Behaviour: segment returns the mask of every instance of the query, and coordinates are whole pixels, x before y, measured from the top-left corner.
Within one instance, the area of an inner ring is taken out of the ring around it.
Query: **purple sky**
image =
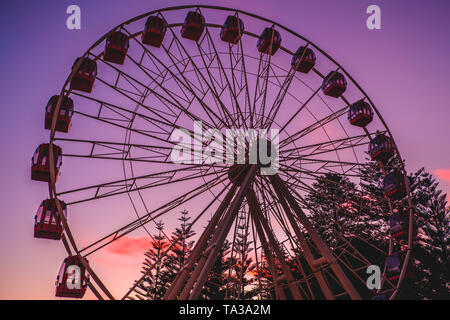
[[[29,176],[31,155],[38,144],[48,140],[48,132],[43,129],[43,109],[49,97],[59,91],[67,76],[74,59],[79,56],[102,35],[121,22],[154,9],[190,3],[186,1],[139,0],[117,1],[106,0],[48,1],[0,1],[2,40],[0,53],[1,69],[0,87],[3,104],[1,121],[2,173],[0,196],[3,204],[0,228],[0,299],[53,299],[53,283],[60,263],[66,255],[61,243],[34,240],[32,236],[33,217],[40,202],[49,195],[45,185],[31,182]],[[354,77],[375,103],[391,131],[410,172],[423,167],[440,176],[441,188],[448,190],[450,183],[450,155],[448,126],[450,117],[450,63],[448,59],[450,48],[449,1],[392,0],[388,1],[344,0],[291,1],[281,0],[248,0],[244,1],[196,1],[200,4],[212,4],[241,9],[276,21],[308,38],[328,53]],[[70,31],[66,29],[66,7],[71,4],[78,4],[82,11],[82,31]],[[366,27],[366,8],[372,4],[379,4],[382,12],[382,30],[369,31]],[[124,257],[123,265],[116,268],[126,268],[128,263]]]

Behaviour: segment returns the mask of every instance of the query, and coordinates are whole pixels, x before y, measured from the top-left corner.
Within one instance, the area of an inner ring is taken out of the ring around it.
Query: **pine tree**
[[[165,262],[165,267],[169,270],[168,275],[168,280],[171,284],[178,273],[185,264],[191,252],[193,247],[194,241],[190,240],[195,234],[191,227],[189,223],[190,217],[188,216],[189,212],[187,210],[183,210],[179,219],[180,223],[180,227],[176,228],[171,237],[171,249]]]
[[[413,262],[417,278],[407,294],[407,298],[434,299],[450,299],[448,284],[450,283],[450,263],[449,259],[450,241],[450,213],[446,207],[446,196],[442,191],[438,189],[438,184],[431,174],[427,173],[423,167],[411,176],[411,191],[412,199],[418,232],[417,239],[413,251]]]
[[[255,266],[252,258],[248,256],[252,250],[251,246],[252,242],[248,240],[249,234],[249,224],[248,215],[243,211],[238,217],[236,228],[236,235],[234,241],[234,256],[228,258],[230,267],[229,273],[230,283],[227,284],[227,299],[247,300],[252,298],[258,293],[251,287],[255,279],[252,276]]]
[[[226,293],[226,283],[228,267],[228,259],[225,258],[228,253],[231,245],[228,240],[225,240],[224,244],[218,254],[217,257],[205,284],[203,287],[200,295],[200,299],[205,300],[224,300]]]
[[[158,300],[162,298],[168,286],[168,270],[164,267],[167,259],[166,248],[170,245],[163,233],[164,227],[164,223],[161,221],[156,224],[158,234],[154,236],[149,249],[145,254],[146,258],[143,264],[143,268],[142,273],[147,274],[139,286],[140,289],[144,290],[146,299]]]

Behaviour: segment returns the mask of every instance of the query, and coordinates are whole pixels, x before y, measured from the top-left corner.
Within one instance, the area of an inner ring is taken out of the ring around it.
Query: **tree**
[[[229,241],[225,240],[224,244],[220,250],[214,263],[209,274],[206,282],[202,289],[200,296],[200,299],[205,300],[224,300],[226,293],[226,283],[228,266],[228,262],[226,258],[231,245]]]
[[[411,191],[412,199],[418,232],[417,239],[413,252],[413,259],[414,267],[417,277],[413,284],[405,294],[408,298],[431,299],[449,299],[450,267],[449,255],[450,245],[449,241],[450,235],[449,231],[450,225],[450,213],[447,207],[446,196],[442,191],[438,189],[438,184],[433,176],[422,168],[411,176]]]
[[[191,228],[189,223],[190,217],[188,216],[189,212],[187,210],[183,210],[179,219],[180,223],[180,227],[176,228],[171,237],[171,245],[172,247],[165,261],[165,266],[169,271],[168,276],[168,280],[171,284],[178,273],[186,262],[188,257],[192,250],[194,242],[193,240],[189,240],[196,234]]]
[[[155,224],[158,231],[158,234],[153,237],[149,250],[145,254],[145,260],[143,264],[143,268],[142,273],[146,275],[139,285],[140,289],[144,290],[144,294],[147,299],[157,300],[162,298],[168,287],[168,270],[164,267],[167,259],[166,249],[169,245],[163,233],[164,225],[162,221]]]
[[[236,225],[236,234],[232,251],[233,255],[228,258],[229,268],[229,282],[227,285],[227,299],[247,300],[253,298],[257,293],[252,286],[254,282],[253,272],[255,267],[253,260],[249,255],[252,250],[251,246],[252,242],[248,240],[249,234],[248,227],[249,229],[249,216],[243,211],[238,217]]]

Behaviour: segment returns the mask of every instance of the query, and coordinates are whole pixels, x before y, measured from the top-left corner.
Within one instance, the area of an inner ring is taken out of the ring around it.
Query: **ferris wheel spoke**
[[[280,142],[280,148],[288,144],[293,143],[313,132],[318,129],[323,128],[327,124],[337,119],[345,114],[348,108],[344,107],[321,119],[317,120],[313,123],[306,127],[287,137]],[[305,102],[304,107],[309,101]],[[293,118],[290,119],[293,120]]]
[[[211,128],[217,128],[218,124],[216,121],[223,123],[221,116],[216,114],[204,101],[204,98],[210,93],[209,88],[206,90],[201,89],[197,89],[197,91],[200,91],[201,96],[199,97],[192,87],[193,86],[192,81],[187,78],[184,74],[186,70],[182,70],[178,67],[177,63],[170,53],[170,48],[163,46],[164,50],[171,60],[173,65],[176,69],[183,79],[181,80],[177,77],[168,69],[168,71],[172,73],[173,77],[176,78],[176,82],[179,86],[181,90],[181,83],[186,89],[194,98],[190,98],[191,103],[196,100],[201,106],[203,110],[209,119],[212,123]],[[196,71],[196,75],[198,79],[198,75]],[[186,61],[189,58],[185,58]]]
[[[76,189],[68,190],[58,193],[58,196],[68,195],[72,196],[77,194],[90,192],[89,196],[72,201],[67,203],[67,205],[72,205],[119,195],[129,193],[141,191],[182,182],[191,181],[202,178],[221,175],[224,170],[216,171],[205,173],[194,169],[198,169],[201,167],[197,165],[197,166],[182,168],[135,177],[117,181],[109,182]],[[179,172],[185,172],[194,171],[194,172],[178,178],[174,178]],[[151,180],[153,182],[141,185],[137,185],[139,181]]]
[[[126,235],[144,226],[148,223],[155,220],[163,215],[196,198],[213,188],[221,184],[229,178],[224,178],[225,172],[216,179],[212,179],[201,185],[168,202],[154,210],[151,211],[128,224],[100,239],[88,245],[79,251],[81,253],[86,257],[114,242]]]
[[[201,74],[202,79],[208,87],[209,91],[213,94],[217,109],[227,121],[228,127],[238,127],[238,125],[226,106],[224,104],[221,98],[222,94],[227,90],[227,85],[224,85],[224,80],[223,82],[222,76],[226,77],[226,74],[224,72],[223,75],[219,71],[220,80],[216,79],[212,73],[211,70],[216,59],[217,66],[213,67],[220,70],[219,54],[216,50],[212,40],[209,34],[208,26],[206,28],[206,33],[198,43],[197,41],[197,48],[202,61],[204,68],[201,70],[206,70],[209,82],[205,77],[200,71],[193,61],[193,59],[190,59],[195,68],[197,73]],[[207,49],[202,47],[206,41]],[[218,85],[221,92],[219,94],[216,85]],[[210,61],[206,61],[207,58]]]
[[[249,88],[250,88],[247,75],[247,66],[245,60],[245,53],[244,53],[242,37],[239,41],[239,44],[237,56],[239,56],[238,61],[237,59],[236,65],[236,67],[240,60],[241,62],[241,67],[240,82],[243,83],[243,87],[245,91],[245,103],[244,112],[248,112],[250,115],[250,124],[249,128],[253,126],[253,115],[251,111],[251,101]],[[233,75],[234,77],[234,73],[233,71]],[[234,68],[231,69],[234,70]]]
[[[223,87],[223,90],[228,89],[231,97],[232,106],[234,111],[238,116],[241,122],[236,124],[234,121],[233,122],[234,127],[239,127],[242,125],[246,126],[244,116],[237,97],[235,83],[233,80],[233,86],[230,82],[229,78],[222,62],[220,58],[220,54],[217,50],[208,28],[206,25],[206,32],[205,37],[208,41],[208,45],[214,50],[214,57],[217,61],[217,65],[219,70],[221,71],[220,76],[224,78],[226,83]],[[220,100],[221,107],[227,109]],[[230,68],[234,73],[233,67],[231,62]],[[201,46],[198,44],[199,52],[201,52]],[[212,78],[211,72],[209,73],[211,78]],[[206,54],[206,53],[203,49],[203,53]],[[233,121],[234,120],[234,119],[229,115]],[[231,55],[229,59],[232,59]],[[231,51],[231,48],[228,49]]]
[[[200,98],[198,96],[189,84],[192,84],[192,82],[188,80],[183,71],[179,69],[178,65],[174,59],[177,59],[176,55],[170,51],[171,47],[176,44],[179,54],[183,56],[188,60],[194,69],[197,80],[200,86],[204,85],[208,86],[208,91],[202,90],[200,90],[206,97],[207,91],[211,92],[211,94],[215,95],[216,102],[221,102],[220,98],[215,94],[214,90],[210,87],[209,83],[205,78],[203,74],[195,63],[191,56],[173,29],[173,25],[169,25],[169,29],[172,35],[172,40],[169,47],[166,47],[163,43],[162,47],[171,61],[178,71],[182,77],[184,81],[179,82],[185,85],[189,85],[188,90],[191,90],[191,92],[197,100],[202,107],[205,112],[209,117],[213,116],[225,127],[230,127],[229,123],[228,123],[214,112],[211,107],[210,107]],[[226,113],[230,116],[228,111],[225,107],[222,111]],[[188,64],[184,67],[187,68]],[[217,124],[215,127],[218,128]]]
[[[95,157],[96,155],[100,156],[115,155],[122,155],[126,160],[129,155],[132,149],[138,149],[149,153],[148,159],[156,159],[161,158],[162,162],[172,150],[173,146],[150,145],[108,141],[88,140],[77,139],[59,138],[54,138],[55,141],[67,142],[81,144],[88,144],[90,151],[89,156]],[[96,152],[96,148],[104,148],[103,152]]]
[[[303,174],[303,178],[298,178],[294,175],[287,171],[281,171],[281,175],[283,175],[291,178],[305,187],[310,189],[310,191],[315,191],[311,186],[303,182],[303,180],[308,180],[314,182],[320,180],[330,185],[328,187],[336,190],[340,190],[344,189],[351,192],[354,192],[362,197],[365,196],[369,196],[375,200],[379,201],[382,203],[386,203],[388,202],[384,197],[376,196],[365,191],[355,188],[351,188],[347,186],[339,184],[339,183],[326,178],[325,178],[323,174],[308,170],[304,169],[300,172]],[[341,199],[344,200],[346,199]]]
[[[293,80],[295,76],[295,69],[291,67],[288,72],[287,76],[285,78],[283,83],[280,87],[280,89],[277,95],[271,111],[267,117],[268,119],[265,125],[265,127],[270,128],[276,117],[283,103],[284,99]],[[302,80],[300,80],[303,84],[311,90],[313,90],[310,86],[306,85]],[[303,54],[299,60],[303,59],[304,55],[306,54],[306,50],[304,50]],[[305,47],[306,48],[309,46],[309,42]],[[273,113],[272,115],[272,111],[273,109]]]
[[[285,172],[303,172],[300,170],[309,170],[312,172],[319,174],[330,174],[343,175],[349,177],[365,178],[368,176],[361,173],[361,169],[369,166],[365,166],[359,163],[342,162],[338,161],[333,161],[314,159],[302,159],[301,164],[296,165],[295,163],[285,167],[283,170]]]
[[[113,67],[116,71],[124,77],[138,84],[144,88],[150,93],[154,94],[164,105],[168,104],[183,112],[188,116],[194,121],[204,121],[187,110],[192,103],[192,101],[189,102],[189,106],[185,107],[178,102],[179,100],[174,97],[169,91],[171,91],[167,87],[162,85],[158,82],[151,78],[164,92],[170,96],[174,100],[170,100],[150,88],[136,79],[120,70],[114,67]],[[149,110],[150,107],[146,106],[141,102],[133,98],[122,90],[117,90],[117,84],[112,85],[98,77],[97,79],[104,84],[113,89],[145,109]],[[168,121],[160,114],[164,111],[156,110],[152,110],[152,114],[156,112],[161,119]],[[177,115],[172,113],[172,121],[175,122]],[[152,77],[147,73],[145,74],[149,77]],[[210,126],[212,126],[206,122],[204,123]],[[130,56],[129,59],[134,61]],[[168,112],[164,114],[169,115]]]
[[[322,88],[322,86],[319,86],[301,106],[296,111],[284,124],[280,130],[280,132],[284,131],[292,122],[307,106],[318,93]],[[300,134],[302,134],[304,130],[313,131],[318,128],[314,126],[322,127],[325,123],[320,123],[323,121],[319,121],[309,127],[302,130],[302,131],[298,132],[292,136],[282,140],[280,145],[282,146],[286,144],[294,141],[293,136],[295,137]],[[346,107],[341,110],[337,111],[323,119],[326,123],[335,119],[343,114],[338,113],[342,112],[348,108]],[[335,73],[340,69],[338,69],[333,73]],[[335,118],[331,117],[334,116]]]
[[[284,177],[289,178],[299,184],[302,185],[302,189],[306,189],[312,193],[317,193],[317,190],[310,185],[304,182],[304,180],[310,180],[312,183],[320,179],[328,184],[328,188],[336,190],[344,190],[352,192],[362,200],[365,197],[371,197],[369,198],[382,203],[387,203],[386,199],[355,188],[351,188],[345,185],[340,184],[334,181],[328,179],[321,175],[305,170],[306,171],[302,172],[309,176],[309,178],[302,177],[301,180],[294,175],[288,172],[283,172],[279,174]],[[362,202],[358,203],[359,211],[365,210],[370,211],[371,209],[371,204],[366,204],[363,200]],[[348,199],[341,198],[336,195],[335,197],[344,204]],[[335,201],[335,199],[331,198],[327,195],[323,193],[319,193],[331,201]],[[298,193],[294,191],[295,194],[298,195]]]
[[[74,113],[90,119],[96,120],[107,124],[115,127],[120,128],[126,131],[134,132],[147,137],[153,139],[160,141],[164,143],[167,143],[175,145],[175,142],[169,140],[155,135],[154,134],[159,132],[150,131],[139,129],[132,128],[128,126],[125,126],[104,118],[103,117],[95,116],[78,111],[74,111]]]
[[[159,82],[150,74],[150,70],[134,59],[130,56],[128,56],[130,60],[146,74],[152,81],[158,85],[158,87],[172,99],[168,102],[182,112],[186,113],[193,121],[203,121],[209,128],[218,127],[214,120],[210,116],[208,112],[207,114],[213,124],[211,124],[200,118],[188,110],[195,100],[201,101],[206,96],[207,92],[204,92],[202,97],[198,98],[195,94],[194,90],[189,86],[189,79],[185,78],[186,82],[182,82],[174,73],[151,52],[141,43],[135,39],[144,51],[144,55],[148,57],[152,62],[154,66],[160,70],[158,65],[161,65],[165,75],[169,74],[174,79],[180,90],[185,96],[185,98],[180,97],[177,93],[171,91],[167,85],[163,85],[163,81]],[[168,100],[159,94],[157,94],[158,99],[163,103]],[[190,98],[185,94],[186,88],[195,98]],[[178,102],[182,100],[189,104],[185,107]],[[174,62],[173,66],[178,67]],[[177,72],[181,72],[177,67]]]
[[[234,45],[229,44],[228,51],[228,58],[229,68],[231,75],[231,84],[229,84],[230,89],[230,93],[233,97],[232,100],[234,103],[234,107],[238,112],[241,118],[242,124],[245,128],[248,128],[247,119],[244,115],[247,111],[248,106],[250,105],[248,87],[246,79],[245,68],[243,68],[243,55],[239,54],[242,43],[241,44],[242,39],[240,39],[238,44],[233,46]],[[242,94],[244,94],[244,99],[243,106],[242,108],[240,104],[238,98]],[[237,71],[236,70],[239,64],[241,64],[241,68]],[[229,78],[227,82],[230,82]]]
[[[102,118],[109,121],[116,121],[121,124],[126,122],[130,123],[133,119],[133,118],[137,117],[155,126],[156,128],[161,130],[161,131],[166,134],[170,132],[163,127],[173,128],[174,123],[165,119],[166,120],[157,119],[140,113],[135,110],[131,110],[105,101],[100,99],[91,97],[77,92],[72,92],[72,94],[95,103],[98,104],[98,111],[95,112],[96,116],[94,117]],[[102,115],[105,109],[109,112],[114,113],[112,114],[119,118],[104,117]]]
[[[114,126],[125,130],[131,132],[137,133],[146,137],[157,140],[165,144],[169,144],[173,146],[180,144],[163,137],[157,136],[154,134],[161,134],[161,132],[144,130],[140,129],[136,129],[129,126],[125,126],[112,121],[115,120],[103,118],[99,116],[95,116],[78,111],[74,111],[74,113],[82,116],[88,118],[92,119]],[[189,129],[176,125],[172,125],[173,129],[179,129],[189,133],[194,140],[202,142],[196,133]],[[163,131],[168,135],[171,133],[168,131]],[[198,152],[197,150],[193,150],[194,154]],[[158,146],[158,148],[162,148],[165,146]],[[189,143],[185,146],[189,148]],[[210,144],[213,141],[209,141]],[[143,145],[142,148],[146,148]]]
[[[343,174],[350,169],[355,174],[361,173],[355,170],[356,167],[370,167],[370,165],[360,163],[355,156],[357,162],[345,161],[340,159],[339,151],[344,151],[350,149],[355,155],[355,148],[363,146],[368,144],[367,136],[361,135],[336,140],[332,140],[321,143],[294,148],[289,151],[281,152],[280,163],[289,168],[294,167],[295,165],[299,166],[303,163],[311,165],[315,162],[316,164],[323,163],[323,166],[329,169],[333,168],[336,174]],[[321,155],[327,156],[330,153],[336,153],[337,160],[322,159],[315,157]],[[334,168],[341,168],[342,173],[338,173]],[[291,162],[288,167],[287,164],[288,162]],[[309,151],[307,153],[303,151]]]
[[[265,111],[267,99],[267,94],[269,81],[269,77],[271,68],[271,55],[267,54],[260,53],[260,56],[258,66],[258,70],[256,75],[256,79],[254,93],[253,106],[251,111],[254,119],[258,114],[261,117],[253,122],[253,126],[259,127],[260,126],[262,127],[265,115]],[[258,112],[257,109],[258,101],[260,101],[259,108]]]
[[[282,105],[291,84],[294,78],[295,74],[295,71],[292,67],[288,72],[284,79],[283,83],[280,86],[280,88],[273,103],[271,108],[269,110],[267,117],[267,119],[263,125],[263,127],[268,128],[270,128],[275,120],[276,117]]]
[[[143,100],[151,93],[173,106],[177,108],[177,100],[170,100],[150,88],[150,85],[160,83],[155,78],[151,78],[151,82],[147,85],[138,80],[127,72],[118,68],[112,64],[103,60],[99,60],[105,65],[118,74],[113,84],[110,83],[98,75],[96,79],[105,85],[121,94],[132,101],[144,108],[162,121],[168,121],[164,116],[173,118],[177,115],[168,107],[169,112],[162,110],[153,108],[144,104],[129,95],[132,94],[138,98]],[[126,89],[120,85],[120,80],[122,79],[132,87],[136,92],[129,89]],[[127,57],[131,60],[133,57]]]
[[[81,154],[65,155],[72,157],[106,158],[112,160],[135,161],[144,161],[148,162],[181,165],[185,165],[185,163],[172,162],[168,160],[170,155],[173,150],[175,143],[171,141],[165,141],[171,146],[159,145],[135,144],[134,143],[91,140],[60,138],[55,138],[54,141],[68,142],[74,144],[81,144],[86,145],[89,149],[89,153]],[[131,151],[136,149],[137,150],[148,152],[148,156],[136,158],[131,157]],[[176,145],[185,147],[187,149],[191,149],[191,143],[187,142],[186,144],[179,143]],[[202,150],[191,150],[191,155],[202,155]],[[215,164],[218,168],[223,165]],[[202,164],[205,166],[210,166],[207,164]],[[97,149],[102,149],[98,151]]]
[[[344,161],[340,161],[324,159],[314,159],[306,157],[301,157],[302,167],[307,167],[308,165],[317,167],[317,165],[321,164],[321,167],[313,171],[319,173],[331,173],[339,175],[346,175],[350,176],[364,178],[368,176],[361,174],[361,170],[370,168],[373,166],[368,163],[364,163]],[[296,164],[294,163],[284,169],[285,171],[289,171],[296,172]],[[338,172],[336,168],[342,169],[342,173]],[[392,168],[391,166],[387,166],[384,168]],[[324,171],[319,171],[323,169]]]
[[[361,135],[349,136],[342,138],[320,142],[316,142],[311,144],[304,144],[302,145],[284,149],[280,147],[280,154],[288,156],[294,156],[297,152],[302,156],[308,157],[323,153],[334,152],[332,151],[348,148],[352,148],[363,145],[368,144],[369,142],[365,133]]]
[[[170,100],[158,93],[148,87],[149,86],[145,87],[147,91],[155,95],[160,102],[170,111],[171,111],[174,118],[170,121],[174,124],[179,116],[173,112],[169,106],[170,105],[184,113],[194,121],[200,121],[204,122],[208,126],[212,126],[188,110],[192,104],[193,100],[189,101],[186,107],[182,105],[177,101],[181,100],[176,98],[180,96],[174,97],[175,93],[171,92],[168,88],[168,86],[164,86],[153,77],[136,62],[132,57],[128,56],[130,60],[134,62],[149,78],[151,78],[152,82],[158,85],[172,100]],[[117,91],[134,102],[138,105],[147,109],[149,108],[140,101],[138,101],[128,95],[122,90]],[[129,82],[129,78],[136,82],[142,86],[146,86],[137,80],[125,73],[114,67],[113,68],[120,74],[122,73]],[[112,85],[101,79],[99,80],[114,90],[117,86],[116,84]],[[168,121],[163,116],[162,119]],[[169,115],[168,112],[164,114]],[[165,75],[162,80],[164,81]]]

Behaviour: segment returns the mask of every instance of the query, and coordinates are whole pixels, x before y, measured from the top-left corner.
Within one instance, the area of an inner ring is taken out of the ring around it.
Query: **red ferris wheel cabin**
[[[315,65],[316,61],[316,57],[313,51],[309,48],[302,46],[301,46],[292,57],[291,66],[297,71],[304,73],[308,73]]]
[[[374,114],[372,109],[370,105],[366,102],[362,100],[356,102],[349,107],[348,118],[350,124],[356,126],[360,127],[364,127],[366,126],[373,121],[373,118]]]
[[[49,144],[41,144],[36,150],[32,158],[31,179],[35,181],[50,182],[50,175],[49,152]],[[55,170],[55,180],[57,180],[59,173],[60,168],[62,164],[62,150],[58,145],[53,145],[53,153],[54,161],[53,165]]]
[[[127,55],[128,50],[129,46],[129,39],[127,35],[119,31],[114,32],[107,38],[106,43],[103,59],[106,61],[121,65],[123,64]]]
[[[375,138],[370,141],[369,146],[369,153],[372,160],[381,161],[385,165],[389,159],[394,155],[394,146],[391,139],[383,134],[378,134]]]
[[[70,129],[71,125],[71,121],[74,111],[74,104],[72,99],[66,96],[63,96],[61,102],[59,113],[57,119],[55,130],[59,132],[68,133]],[[56,108],[58,102],[59,96],[56,95],[51,97],[46,107],[45,120],[45,129],[50,130],[52,125],[53,118]]]
[[[394,171],[386,175],[383,182],[383,191],[385,196],[393,200],[399,200],[406,196],[406,189],[403,175],[397,170]]]
[[[236,16],[228,16],[223,26],[222,27],[220,34],[221,40],[232,44],[237,44],[241,38],[244,31],[244,24],[242,20]]]
[[[205,18],[200,12],[196,11],[190,11],[187,15],[183,24],[181,31],[181,36],[184,38],[195,41],[199,41],[204,31],[205,25]]]
[[[92,92],[93,87],[97,74],[97,65],[95,61],[86,57],[84,58],[77,58],[72,66],[72,70],[74,69],[77,63],[81,60],[81,64],[74,74],[71,80],[70,87],[71,90],[75,90],[90,93]]]
[[[390,235],[392,239],[403,240],[408,240],[409,232],[409,216],[408,212],[404,211],[397,213],[390,217],[388,221],[389,227]],[[417,229],[414,217],[413,218],[413,237],[415,237],[417,233]]]
[[[66,258],[62,264],[56,280],[56,297],[75,298],[79,299],[83,298],[90,280],[89,275],[86,269],[81,262],[78,256],[71,256]]]
[[[258,51],[261,53],[270,55],[274,55],[280,47],[281,45],[282,39],[280,33],[273,28],[265,28],[258,40],[257,47]]]
[[[159,48],[161,45],[165,36],[167,29],[167,23],[161,18],[157,16],[151,16],[147,19],[144,30],[142,34],[142,44],[148,45]]]
[[[396,282],[400,277],[403,266],[405,262],[405,258],[406,254],[403,250],[392,254],[386,258],[385,262],[386,274],[389,281]],[[407,264],[405,276],[408,279],[415,279],[416,276],[413,265]]]
[[[34,234],[35,238],[55,240],[60,240],[63,232],[63,227],[58,211],[55,199],[49,199],[43,201],[39,208],[35,217]],[[64,216],[67,217],[67,207],[64,202],[60,201],[63,211]]]
[[[347,86],[347,83],[345,78],[341,73],[333,71],[332,71],[324,78],[322,86],[322,90],[325,95],[337,98],[341,96],[346,90]]]

